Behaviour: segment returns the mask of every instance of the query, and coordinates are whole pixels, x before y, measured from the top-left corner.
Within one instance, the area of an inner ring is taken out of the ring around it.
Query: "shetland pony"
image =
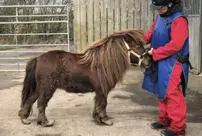
[[[32,107],[33,103],[38,99],[38,119],[37,123],[45,127],[53,126],[55,120],[49,121],[46,116],[45,110],[49,101],[52,97],[57,88],[63,89],[68,92],[75,93],[80,93],[95,92],[94,105],[93,115],[93,119],[99,123],[107,125],[112,125],[113,123],[108,117],[106,112],[107,102],[107,98],[109,93],[115,86],[119,82],[121,82],[124,75],[131,63],[136,64],[142,67],[148,67],[151,63],[151,58],[146,52],[143,45],[145,45],[144,36],[142,31],[130,29],[114,33],[105,38],[104,38],[93,43],[82,53],[74,53],[68,52],[61,50],[56,50],[50,51],[32,59],[27,63],[26,68],[26,74],[24,80],[22,92],[21,97],[21,108],[18,114],[23,124],[30,124],[31,122],[27,119],[30,114]]]

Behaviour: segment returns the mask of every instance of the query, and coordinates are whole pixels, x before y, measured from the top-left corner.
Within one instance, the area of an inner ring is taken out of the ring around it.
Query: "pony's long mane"
[[[111,89],[115,87],[116,83],[122,81],[123,76],[126,71],[129,67],[129,63],[128,59],[127,50],[124,44],[124,40],[128,43],[130,47],[141,46],[145,45],[144,40],[143,31],[137,30],[133,30],[129,29],[131,30],[126,30],[118,32],[108,36],[108,37],[104,38],[93,43],[84,52],[84,54],[79,62],[79,64],[88,65],[90,65],[91,69],[93,73],[98,75],[98,79],[101,85],[101,89],[107,94]]]

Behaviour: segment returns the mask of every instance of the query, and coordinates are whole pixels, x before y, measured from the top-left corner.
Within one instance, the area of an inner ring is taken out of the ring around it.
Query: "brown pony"
[[[54,124],[54,120],[50,121],[46,118],[45,110],[49,101],[58,87],[72,93],[80,93],[95,92],[95,98],[94,105],[93,118],[99,123],[107,125],[112,125],[113,123],[108,117],[106,111],[108,93],[114,88],[117,83],[121,81],[126,71],[129,67],[130,63],[138,64],[142,67],[148,67],[151,63],[151,58],[146,52],[144,48],[144,37],[142,31],[138,30],[125,30],[113,34],[105,38],[95,42],[84,51],[84,53],[79,54],[58,50],[50,51],[30,60],[27,64],[26,69],[26,74],[24,80],[21,99],[21,108],[18,114],[21,119],[22,123],[26,124],[30,124],[31,122],[27,120],[28,117],[32,108],[33,103],[38,99],[38,119],[37,123],[45,127],[51,126]]]

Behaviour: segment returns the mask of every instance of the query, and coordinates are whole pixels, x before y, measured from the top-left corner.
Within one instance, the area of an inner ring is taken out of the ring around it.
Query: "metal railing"
[[[0,25],[7,25],[30,24],[42,24],[51,23],[49,24],[56,23],[66,23],[67,27],[67,29],[65,33],[56,33],[18,33],[16,30],[15,33],[0,33],[0,36],[14,36],[15,42],[15,44],[1,44],[0,42],[0,46],[5,47],[16,47],[15,50],[0,50],[0,72],[13,71],[26,71],[24,70],[19,69],[20,66],[24,66],[27,64],[18,62],[21,60],[26,60],[30,58],[28,57],[21,57],[20,53],[44,53],[48,51],[46,50],[33,50],[35,49],[29,50],[19,50],[19,47],[39,47],[43,46],[48,47],[57,46],[67,46],[67,50],[70,51],[69,32],[69,6],[67,5],[2,5],[0,8],[15,8],[15,15],[0,15],[0,18],[15,18],[15,21],[11,22],[7,21],[8,22],[0,22]],[[19,44],[18,41],[18,36],[40,36],[43,35],[47,35],[45,36],[56,35],[66,35],[67,37],[67,44]],[[35,15],[19,15],[19,7],[20,9],[25,8],[66,8],[66,14],[59,14]],[[26,17],[30,17],[28,18],[36,17],[40,18],[47,17],[62,17],[67,18],[63,20],[59,20],[39,21],[19,21],[19,18],[24,18]],[[14,57],[5,57],[1,54],[5,54],[6,53],[11,53],[9,54],[15,53],[18,55]],[[16,69],[2,69],[1,66],[15,66],[18,68]],[[16,63],[4,63],[9,60],[16,60]]]

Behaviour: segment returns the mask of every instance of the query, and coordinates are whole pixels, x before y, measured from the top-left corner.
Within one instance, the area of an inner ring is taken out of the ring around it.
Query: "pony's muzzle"
[[[150,55],[148,54],[148,50],[146,50],[141,56],[139,61],[141,61],[142,65],[141,63],[141,67],[147,68],[151,67],[152,64],[151,59],[152,59]]]

